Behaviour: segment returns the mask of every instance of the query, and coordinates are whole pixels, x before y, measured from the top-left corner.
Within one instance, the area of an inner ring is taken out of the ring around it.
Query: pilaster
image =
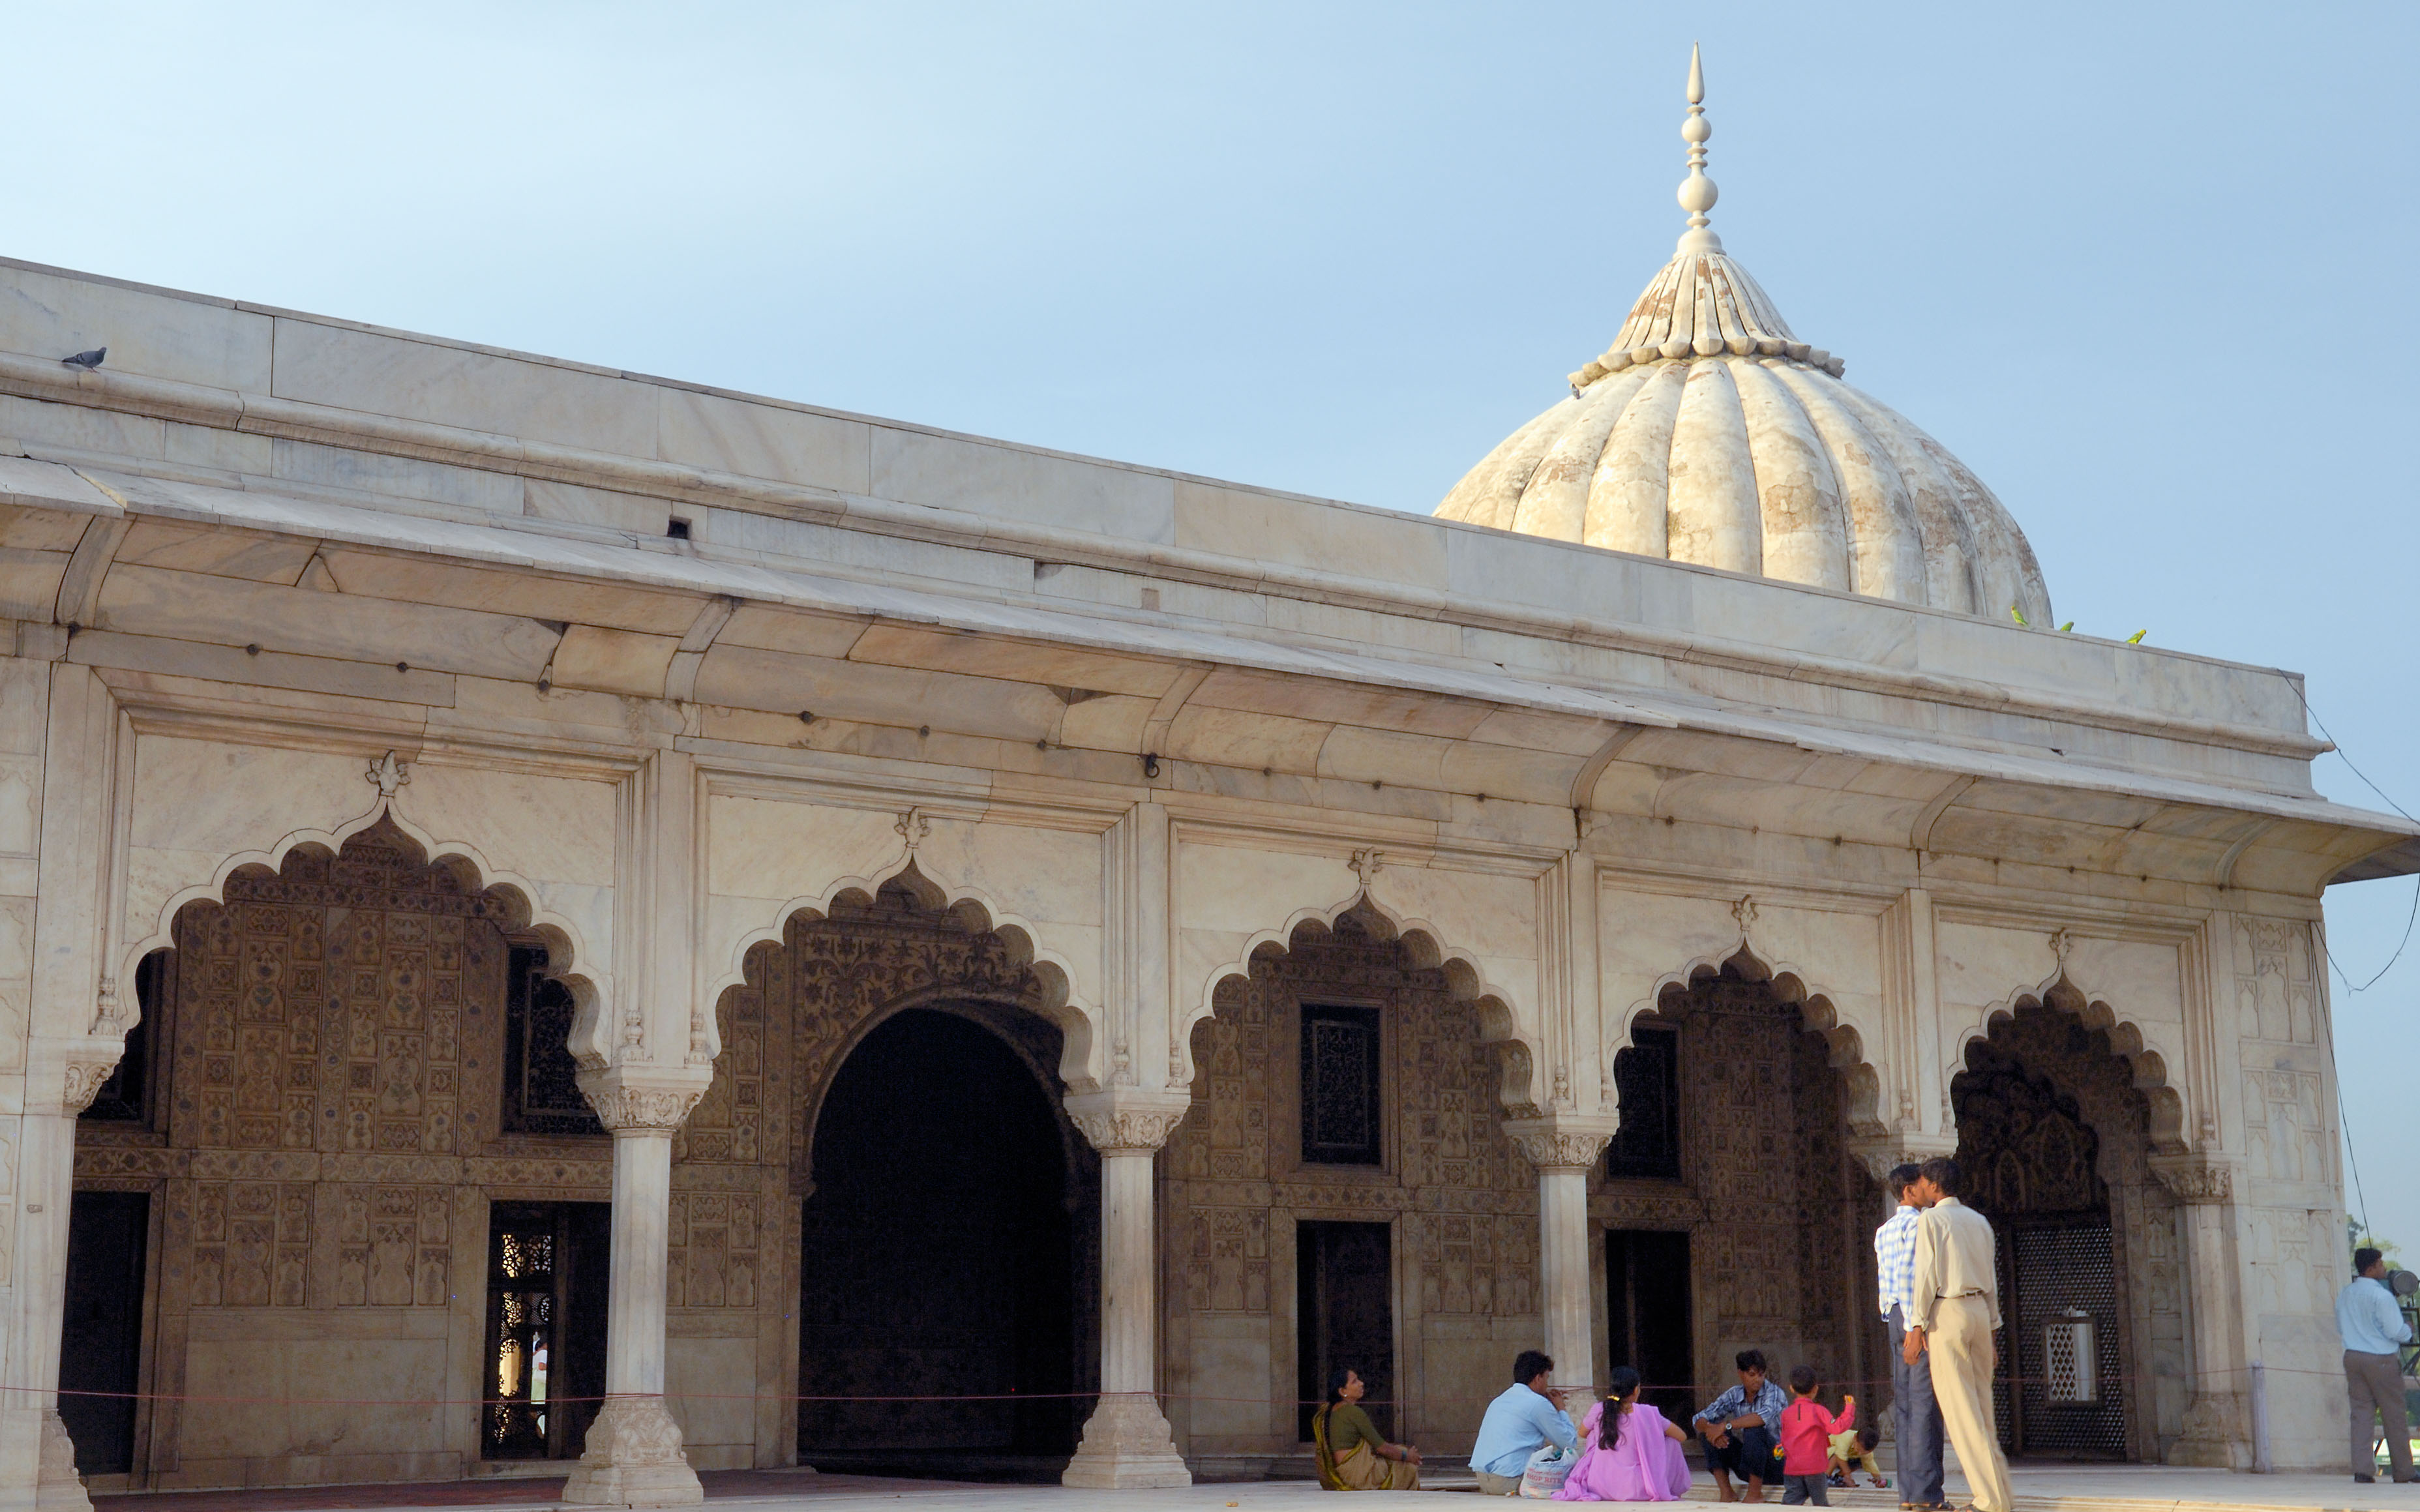
[[[2194,1385],[2181,1436],[2168,1449],[2168,1463],[2244,1471],[2252,1464],[2244,1304],[2246,1295],[2237,1232],[2234,1166],[2226,1163],[2195,1157],[2153,1157],[2152,1173],[2178,1198],[2179,1248],[2184,1263],[2188,1323],[2193,1351]]]
[[[54,662],[48,670],[31,964],[22,1090],[14,1122],[16,1233],[0,1354],[0,1509],[88,1512],[90,1503],[74,1467],[74,1448],[55,1408],[77,1119],[122,1055],[126,1015],[109,983],[104,951],[112,911],[118,715],[110,694],[89,669]]]

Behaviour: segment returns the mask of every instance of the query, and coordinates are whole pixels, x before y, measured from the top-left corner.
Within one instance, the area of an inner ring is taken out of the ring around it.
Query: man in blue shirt
[[[1945,1512],[1943,1451],[1945,1424],[1932,1390],[1929,1363],[1908,1364],[1904,1358],[1904,1332],[1914,1312],[1914,1272],[1921,1209],[1915,1197],[1922,1171],[1913,1164],[1902,1164],[1892,1170],[1885,1185],[1896,1202],[1896,1211],[1875,1234],[1880,1312],[1889,1330],[1897,1443],[1897,1465],[1902,1491],[1901,1507]]]
[[[2360,1483],[2373,1483],[2372,1413],[2382,1419],[2396,1483],[2414,1482],[2398,1350],[2413,1335],[2388,1284],[2381,1251],[2362,1246],[2354,1254],[2355,1279],[2341,1291],[2335,1305],[2350,1408],[2350,1450],[2352,1479]]]
[[[1550,1384],[1554,1361],[1540,1350],[1522,1351],[1513,1365],[1514,1383],[1488,1405],[1468,1460],[1483,1494],[1517,1496],[1529,1456],[1550,1443],[1568,1451],[1576,1448],[1578,1434],[1563,1408],[1564,1391]]]
[[[1789,1397],[1768,1376],[1767,1361],[1760,1350],[1750,1349],[1736,1353],[1735,1365],[1741,1384],[1728,1389],[1691,1421],[1703,1444],[1706,1466],[1714,1474],[1718,1501],[1762,1502],[1766,1481],[1779,1479],[1779,1422]],[[1735,1497],[1730,1482],[1734,1473],[1745,1482],[1743,1495]]]

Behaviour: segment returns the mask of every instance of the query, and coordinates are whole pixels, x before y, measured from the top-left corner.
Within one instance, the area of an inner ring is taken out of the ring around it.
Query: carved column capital
[[[2149,1164],[2153,1174],[2178,1200],[2188,1205],[2223,1204],[2233,1200],[2233,1165],[2195,1157],[2166,1158],[2153,1157]]]
[[[121,1039],[92,1039],[72,1044],[62,1057],[61,1114],[73,1119],[88,1108],[122,1057],[125,1049]]]
[[[612,1133],[676,1133],[707,1089],[708,1082],[690,1069],[670,1072],[651,1067],[613,1067],[598,1072],[582,1072],[578,1078],[582,1089],[604,1127]]]
[[[1564,1114],[1558,1114],[1533,1119],[1507,1120],[1500,1127],[1521,1153],[1539,1171],[1586,1169],[1592,1167],[1617,1130],[1619,1120],[1609,1118],[1591,1118]]]
[[[1095,1149],[1104,1154],[1150,1154],[1159,1149],[1188,1113],[1192,1099],[1184,1092],[1146,1091],[1130,1088],[1113,1088],[1067,1096],[1064,1104],[1071,1119]]]

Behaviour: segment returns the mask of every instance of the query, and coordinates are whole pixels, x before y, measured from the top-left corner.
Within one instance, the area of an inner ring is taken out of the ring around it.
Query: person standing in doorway
[[[1904,1512],[1947,1512],[1943,1492],[1943,1418],[1933,1393],[1929,1363],[1904,1357],[1904,1335],[1914,1312],[1914,1268],[1921,1209],[1913,1196],[1922,1175],[1916,1165],[1903,1164],[1891,1170],[1885,1183],[1897,1209],[1874,1235],[1880,1309],[1889,1330],[1892,1350],[1893,1417],[1896,1430],[1897,1466]]]
[[[2413,1335],[2387,1282],[2382,1254],[2378,1248],[2361,1247],[2354,1254],[2355,1277],[2340,1293],[2335,1304],[2350,1411],[2351,1477],[2358,1483],[2375,1483],[2372,1417],[2382,1419],[2396,1483],[2415,1481],[2398,1349]]]
[[[2014,1512],[2007,1462],[1997,1442],[1992,1391],[1995,1353],[1993,1334],[2001,1321],[1997,1297],[1995,1239],[1988,1220],[1958,1200],[1962,1180],[1956,1161],[1944,1157],[1924,1162],[1915,1192],[1921,1214],[1913,1271],[1912,1305],[1900,1357],[1911,1365],[1929,1353],[1931,1382],[1951,1443],[1955,1446],[1976,1512]]]

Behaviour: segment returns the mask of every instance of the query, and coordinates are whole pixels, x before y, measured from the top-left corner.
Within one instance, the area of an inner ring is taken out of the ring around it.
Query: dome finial
[[[1700,49],[1694,42],[1686,95],[1690,109],[1681,133],[1688,145],[1689,176],[1680,187],[1677,196],[1681,208],[1690,212],[1689,229],[1680,239],[1677,254],[1721,251],[1720,238],[1709,228],[1708,211],[1718,202],[1718,189],[1704,172],[1707,154],[1705,145],[1713,133],[1703,111],[1704,85]]]

